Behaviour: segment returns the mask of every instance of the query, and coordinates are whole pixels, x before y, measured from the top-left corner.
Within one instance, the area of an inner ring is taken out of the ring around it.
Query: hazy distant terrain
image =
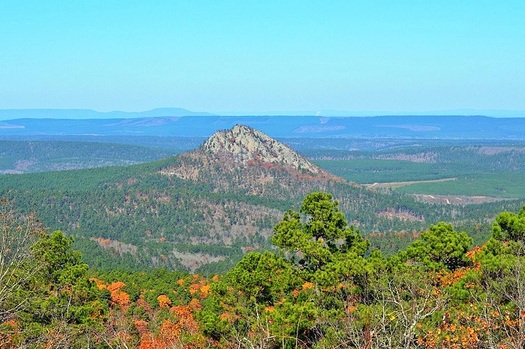
[[[0,120],[7,120],[31,118],[46,119],[100,119],[123,118],[140,118],[166,116],[193,116],[197,115],[202,116],[209,116],[213,114],[202,112],[195,112],[180,108],[157,108],[152,110],[141,112],[125,112],[121,111],[99,112],[88,109],[0,109]]]
[[[31,118],[29,112],[16,114],[0,111],[0,136],[56,135],[127,136],[157,136],[210,137],[217,129],[228,129],[237,124],[247,125],[258,129],[273,137],[307,137],[368,138],[426,139],[492,139],[525,140],[525,118],[493,118],[482,116],[398,116],[352,117],[288,116],[224,116],[200,115],[192,112],[184,113],[170,109],[157,109],[148,113],[130,115],[119,112],[98,114],[89,110],[89,119],[76,119],[74,112],[67,113],[63,111],[48,112],[51,118]],[[16,115],[24,115],[23,119]]]

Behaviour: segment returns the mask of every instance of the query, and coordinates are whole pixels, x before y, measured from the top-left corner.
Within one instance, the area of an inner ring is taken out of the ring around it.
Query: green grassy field
[[[408,161],[371,159],[357,159],[353,160],[318,160],[314,162],[330,172],[356,183],[370,185],[376,183],[376,187],[389,188],[401,192],[411,194],[486,196],[500,198],[525,198],[525,173],[517,171],[505,171],[503,167],[497,170],[491,169],[485,171],[481,168],[474,169],[470,166],[464,166],[459,163],[417,163]]]
[[[454,177],[465,174],[465,170],[456,164],[426,163],[418,163],[409,161],[395,160],[367,159],[353,159],[351,160],[316,160],[315,163],[324,169],[332,173],[351,181],[362,184],[367,184],[389,182],[432,180]]]
[[[455,180],[451,181],[431,182],[426,182],[416,183],[394,189],[405,193],[414,194],[449,195],[486,196],[500,198],[512,198],[525,199],[525,174],[521,173],[499,173],[497,174],[472,174],[459,177]]]

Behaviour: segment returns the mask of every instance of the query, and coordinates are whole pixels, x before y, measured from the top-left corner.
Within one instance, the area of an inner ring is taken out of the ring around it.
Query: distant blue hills
[[[33,118],[72,119],[101,119],[124,118],[156,117],[167,116],[209,116],[214,114],[203,112],[195,112],[180,108],[158,108],[152,110],[140,112],[126,112],[122,111],[100,112],[88,109],[0,109],[0,120],[9,120],[27,118]]]
[[[483,116],[425,115],[400,115],[365,117],[328,117],[308,115],[304,116],[220,116],[207,113],[192,112],[181,108],[161,108],[143,112],[98,112],[90,110],[62,110],[48,109],[26,110],[0,110],[0,136],[54,136],[69,135],[128,136],[165,136],[188,137],[208,137],[218,130],[230,128],[237,124],[243,124],[257,129],[273,137],[293,137],[310,138],[327,137],[350,138],[372,138],[469,139],[490,139],[525,140],[525,118],[496,118]]]

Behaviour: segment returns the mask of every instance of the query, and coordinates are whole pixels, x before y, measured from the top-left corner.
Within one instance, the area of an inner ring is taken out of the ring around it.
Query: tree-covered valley
[[[491,201],[470,205],[452,205],[425,202],[389,189],[370,189],[354,182],[361,182],[360,178],[340,170],[353,168],[355,173],[369,173],[368,178],[374,178],[374,168],[359,167],[359,159],[349,159],[350,154],[355,157],[369,156],[369,161],[385,161],[384,157],[406,157],[415,152],[418,159],[433,149],[446,158],[439,166],[445,167],[447,154],[449,159],[466,148],[421,148],[410,143],[401,151],[352,152],[340,150],[336,159],[333,151],[301,150],[329,172],[323,170],[299,155],[289,147],[266,136],[262,137],[250,127],[211,149],[203,150],[204,143],[196,150],[154,161],[130,166],[119,166],[1,176],[0,194],[14,202],[25,214],[36,213],[44,225],[53,231],[58,229],[75,238],[74,247],[84,253],[84,259],[90,266],[107,270],[122,268],[130,270],[147,270],[155,266],[209,274],[226,271],[248,251],[271,249],[269,241],[273,227],[289,207],[296,207],[307,193],[320,190],[333,193],[350,222],[388,255],[405,246],[433,222],[447,221],[467,230],[478,243],[487,238],[486,228],[493,217],[502,210],[518,210],[522,200]],[[90,154],[89,149],[115,151],[104,144],[98,147],[92,142],[83,147],[75,146],[81,154]],[[153,153],[153,147],[137,153],[135,144],[125,154],[140,156]],[[294,146],[312,148],[308,140],[295,140]],[[252,144],[250,149],[234,150],[243,141]],[[385,178],[398,179],[390,171],[379,171]],[[331,161],[319,159],[319,152],[334,157]],[[288,164],[281,162],[288,158],[304,159]],[[65,149],[66,141],[50,149]],[[459,167],[450,163],[449,172]],[[345,144],[339,140],[333,144],[340,147]],[[417,177],[418,173],[409,168],[409,172]],[[50,153],[45,146],[40,153]],[[503,162],[506,152],[499,153]],[[386,145],[395,149],[398,143]]]
[[[525,207],[517,212],[501,212],[494,219],[490,229],[491,238],[473,248],[472,238],[449,223],[440,222],[433,224],[405,248],[389,256],[374,247],[350,224],[331,195],[323,192],[314,192],[306,196],[297,210],[288,210],[274,227],[271,239],[274,249],[262,252],[249,252],[225,274],[208,277],[163,269],[156,269],[149,272],[103,271],[92,268],[83,262],[81,254],[71,249],[72,240],[60,231],[48,232],[33,216],[21,214],[4,198],[1,203],[0,224],[3,239],[1,244],[0,343],[4,348],[335,348],[522,348],[524,339],[524,245]]]
[[[155,142],[130,145],[124,137],[117,147],[76,140],[74,146],[88,158],[105,158],[98,153],[125,151],[121,157],[137,163],[129,165],[117,161],[108,166],[1,176],[2,220],[0,319],[0,343],[2,347],[105,348],[333,348],[337,347],[360,348],[521,348],[524,336],[522,283],[524,218],[523,197],[508,185],[510,195],[484,195],[474,191],[444,195],[441,200],[428,200],[437,193],[405,193],[392,183],[409,182],[419,183],[475,173],[516,180],[523,171],[523,147],[513,142],[479,144],[430,141],[423,147],[420,140],[353,140],[351,147],[362,145],[362,150],[349,150],[349,141],[333,140],[334,149],[323,149],[324,143],[313,139],[291,139],[282,143],[250,127],[238,126],[218,132],[191,151],[183,151],[191,142],[172,141],[162,152]],[[4,151],[14,158],[33,154],[36,163],[51,163],[74,151],[61,142],[23,140],[4,144],[20,152]],[[40,150],[31,149],[30,144],[46,145]]]

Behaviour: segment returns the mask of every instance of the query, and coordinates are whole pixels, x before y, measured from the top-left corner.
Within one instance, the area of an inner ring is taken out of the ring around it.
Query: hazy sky
[[[0,108],[87,108],[102,111],[118,110],[138,111],[161,107],[178,107],[214,113],[324,110],[413,112],[461,109],[488,109],[525,110],[525,0],[384,1],[250,0],[123,1],[101,0],[0,0]]]

